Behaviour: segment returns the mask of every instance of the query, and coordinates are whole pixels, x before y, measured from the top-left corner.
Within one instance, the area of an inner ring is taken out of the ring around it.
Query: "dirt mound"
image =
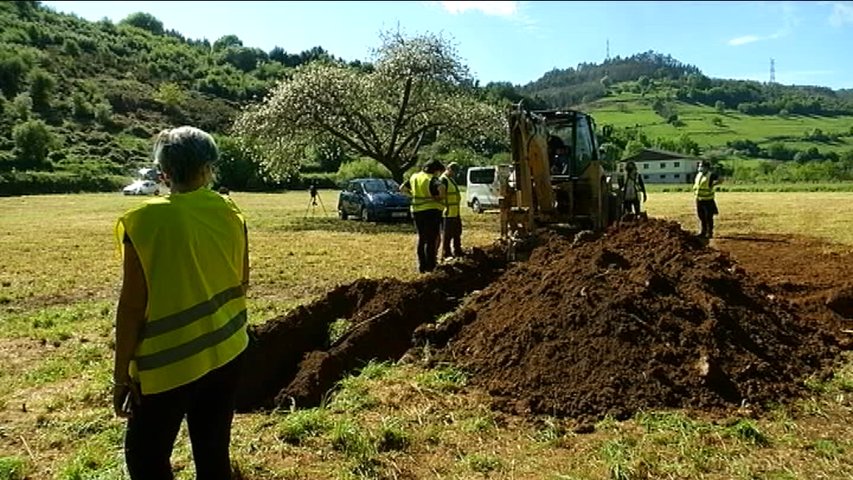
[[[652,220],[613,231],[594,241],[575,243],[555,235],[533,252],[528,262],[517,264],[438,327],[423,327],[415,334],[419,341],[449,342],[437,358],[456,362],[473,373],[472,382],[488,390],[496,399],[496,406],[519,413],[540,413],[592,420],[608,414],[625,419],[640,409],[669,407],[718,408],[746,403],[758,405],[799,394],[801,378],[828,365],[838,353],[838,339],[799,317],[794,307],[748,275],[728,255],[709,248],[672,222]]]
[[[502,273],[505,266],[504,255],[496,246],[484,250],[476,249],[467,257],[449,264],[442,265],[434,272],[409,282],[394,279],[360,280],[337,288],[310,304],[251,329],[252,341],[247,351],[237,399],[237,412],[283,406],[311,407],[317,405],[339,380],[371,360],[398,360],[411,346],[412,332],[421,324],[434,321],[436,317],[456,308],[462,298],[471,292],[485,287]],[[338,319],[348,319],[352,326],[335,342],[330,341],[329,326]]]

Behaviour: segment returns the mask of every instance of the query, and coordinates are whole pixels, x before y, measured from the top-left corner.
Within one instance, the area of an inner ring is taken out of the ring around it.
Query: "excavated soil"
[[[363,279],[338,287],[315,301],[250,329],[251,341],[246,353],[236,404],[237,412],[278,407],[306,407],[317,406],[338,381],[371,360],[398,360],[411,346],[412,332],[418,327],[455,308],[463,297],[475,290],[484,288],[501,274],[505,266],[504,254],[496,246],[484,250],[476,249],[467,257],[441,266],[434,272],[409,282],[392,279]],[[338,319],[349,319],[351,326],[334,344],[329,341],[329,326]]]
[[[491,393],[496,408],[519,414],[544,414],[576,418],[581,424],[609,415],[624,419],[640,409],[678,407],[711,410],[784,401],[802,393],[802,380],[812,374],[825,375],[840,350],[853,347],[853,311],[853,253],[829,252],[824,244],[809,239],[774,235],[719,238],[712,249],[671,222],[650,220],[596,235],[588,231],[570,238],[543,232],[527,261],[507,266],[501,249],[496,245],[408,283],[393,279],[361,280],[336,288],[314,302],[251,329],[252,338],[238,392],[237,410],[317,406],[343,376],[353,373],[370,360],[396,360],[426,342],[440,348],[432,360],[454,362],[472,373],[472,384]],[[351,328],[333,344],[329,339],[329,326],[338,319],[349,319]],[[454,313],[439,324],[432,323],[448,311]]]
[[[608,414],[623,419],[642,409],[676,407],[711,410],[781,401],[801,393],[802,380],[810,374],[826,372],[841,348],[848,347],[837,330],[849,313],[850,291],[842,282],[850,282],[851,257],[847,256],[816,266],[820,259],[802,258],[786,267],[764,244],[742,249],[732,256],[707,246],[672,222],[650,220],[577,243],[554,235],[534,251],[527,262],[515,265],[439,326],[422,326],[415,334],[416,340],[446,345],[435,359],[454,362],[472,373],[472,383],[490,392],[498,408],[521,414],[546,414],[592,421]],[[768,270],[750,273],[750,265],[772,265],[779,271],[802,264],[810,265],[797,273],[804,276],[782,282]]]

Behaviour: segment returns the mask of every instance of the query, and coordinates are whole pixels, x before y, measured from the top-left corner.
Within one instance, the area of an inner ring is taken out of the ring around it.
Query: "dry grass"
[[[325,407],[312,412],[238,415],[235,423],[233,455],[245,478],[513,478],[520,479],[625,478],[853,478],[853,358],[848,358],[845,369],[829,382],[811,382],[813,396],[757,420],[694,418],[682,412],[648,412],[623,423],[603,421],[593,434],[574,435],[563,422],[554,419],[526,420],[490,412],[482,395],[465,387],[465,376],[451,369],[428,371],[412,366],[374,365],[360,376],[348,379]],[[0,396],[0,480],[26,478],[124,478],[121,446],[122,426],[108,407],[114,306],[120,280],[120,264],[111,235],[113,222],[122,211],[141,200],[106,194],[0,198]],[[258,323],[312,298],[336,284],[362,277],[415,277],[414,230],[409,224],[372,225],[308,215],[306,219],[307,194],[299,192],[284,194],[232,194],[249,219],[252,274],[250,304],[253,321]],[[719,235],[750,232],[785,232],[817,236],[838,244],[830,248],[849,249],[853,244],[853,193],[728,193],[719,195]],[[650,215],[675,219],[694,230],[693,204],[688,193],[653,193],[647,205]],[[497,233],[497,215],[472,215],[465,208],[466,246],[489,244]],[[193,478],[191,457],[183,430],[173,458],[180,479]],[[328,210],[334,207],[336,192],[320,192]]]

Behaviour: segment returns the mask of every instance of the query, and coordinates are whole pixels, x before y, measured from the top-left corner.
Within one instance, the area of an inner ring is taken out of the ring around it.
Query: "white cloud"
[[[847,23],[853,24],[853,2],[837,2],[832,4],[833,6],[833,10],[829,18],[829,23],[835,27],[841,27]]]
[[[533,35],[540,39],[544,38],[542,30],[538,21],[531,16],[529,12],[531,2],[525,1],[427,1],[426,4],[439,7],[453,15],[457,15],[472,12],[478,12],[484,15],[499,17],[508,20],[521,28],[528,33]]]
[[[747,35],[745,36],[737,37],[729,40],[727,43],[731,46],[738,46],[747,44],[755,42],[761,40],[761,37],[754,35]]]
[[[519,1],[441,1],[440,4],[443,8],[452,14],[458,14],[470,11],[478,11],[486,15],[508,17],[514,16],[519,10]]]
[[[790,35],[794,29],[800,22],[800,18],[796,14],[795,7],[792,3],[786,2],[779,5],[782,13],[783,26],[779,30],[772,34],[764,36],[751,34],[733,38],[727,41],[728,46],[739,46],[761,41],[772,40],[781,38]]]

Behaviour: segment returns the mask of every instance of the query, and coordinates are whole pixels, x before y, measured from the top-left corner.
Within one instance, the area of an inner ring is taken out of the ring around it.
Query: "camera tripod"
[[[316,207],[319,203],[323,211],[324,216],[327,216],[327,212],[324,205],[322,200],[318,192],[316,193],[312,193],[305,213],[305,218],[307,218],[310,210],[312,217],[316,215]]]

